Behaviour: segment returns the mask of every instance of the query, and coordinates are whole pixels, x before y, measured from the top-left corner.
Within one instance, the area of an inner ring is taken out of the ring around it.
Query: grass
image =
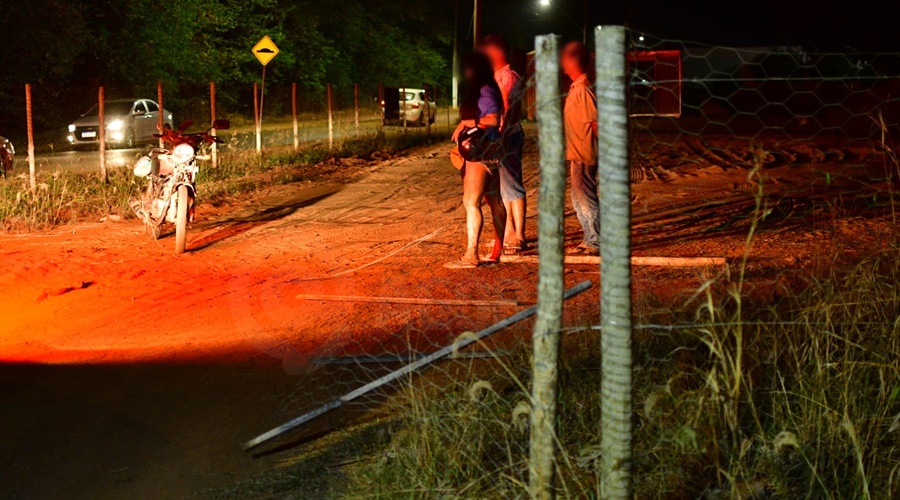
[[[329,161],[344,158],[356,158],[367,161],[387,158],[409,148],[438,141],[438,135],[429,136],[419,133],[379,135],[340,142],[331,150],[326,146],[315,144],[305,146],[296,152],[289,148],[269,149],[260,158],[254,152],[226,146],[222,148],[218,169],[202,168],[197,180],[200,201],[218,204],[238,195],[268,186],[322,178],[337,169],[337,165]],[[130,169],[111,169],[106,183],[95,173],[57,171],[37,173],[36,188],[32,193],[26,173],[0,180],[0,227],[9,231],[32,231],[85,220],[97,220],[111,215],[126,218],[133,217],[129,202],[145,187],[144,179],[135,178]]]
[[[710,284],[686,307],[640,321],[670,325],[637,329],[635,341],[635,494],[645,498],[888,498],[900,496],[900,294],[900,249],[892,249],[874,254],[851,267],[836,262],[834,274],[810,281],[800,293],[773,302],[736,293],[737,276],[724,275]],[[287,498],[512,498],[526,497],[530,363],[526,344],[509,357],[458,370],[461,376],[438,370],[405,381],[380,419],[362,427],[338,432],[300,452],[276,470],[220,494],[229,498],[277,494]],[[558,469],[559,496],[569,498],[597,498],[598,490],[600,394],[600,345],[598,333],[585,318],[583,328],[568,329],[562,347]]]
[[[676,305],[644,295],[637,305],[634,344],[634,493],[639,498],[900,498],[900,287],[900,248],[894,246],[853,261],[837,253],[828,265],[776,290],[744,290],[745,260],[710,280],[685,304]],[[270,472],[220,494],[227,497],[276,495],[290,498],[526,498],[531,365],[529,344],[503,348],[513,353],[497,361],[445,362],[401,383],[369,428],[342,430],[328,437],[341,445],[324,442],[307,447],[273,473],[283,480],[272,482]],[[601,348],[595,318],[583,317],[562,337],[556,487],[564,498],[599,498]],[[760,221],[768,211],[760,200],[755,216]]]

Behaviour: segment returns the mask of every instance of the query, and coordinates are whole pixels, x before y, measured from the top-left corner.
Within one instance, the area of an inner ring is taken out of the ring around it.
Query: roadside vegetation
[[[706,282],[688,301],[676,304],[643,293],[635,305],[634,358],[634,493],[637,498],[890,498],[900,497],[900,288],[900,248],[895,244],[862,252],[822,255],[821,265],[780,281],[777,268],[764,270],[773,282],[761,288],[744,286],[749,261],[734,263]],[[276,494],[293,498],[526,498],[531,370],[529,342],[504,347],[502,358],[476,361],[445,361],[404,382],[370,415],[367,425],[333,433],[321,441],[303,446],[271,472],[219,493],[225,498]],[[601,349],[597,318],[573,310],[576,316],[564,333],[561,350],[557,470],[557,492],[564,498],[599,498]],[[885,169],[895,172],[900,165],[891,148],[886,148]],[[760,181],[756,216],[759,221],[766,216]],[[748,255],[756,226],[748,234]],[[490,344],[475,349],[491,351]]]
[[[635,491],[638,498],[892,498],[900,494],[900,295],[900,250],[893,248],[875,253],[854,265],[836,259],[832,274],[806,281],[802,291],[776,299],[743,295],[737,275],[723,274],[699,291],[691,302],[661,315],[652,298],[644,298],[636,324],[653,325],[635,332]],[[300,448],[273,471],[220,493],[224,498],[277,494],[290,498],[512,498],[526,497],[530,363],[527,344],[503,358],[451,369],[452,360],[403,384],[377,419]],[[570,328],[563,339],[559,435],[562,450],[557,457],[559,494],[566,498],[597,498],[598,492],[600,393],[600,340],[591,318],[583,318],[583,328]]]
[[[339,142],[331,149],[321,144],[305,145],[295,153],[291,148],[272,149],[265,151],[261,159],[254,151],[222,147],[217,170],[203,164],[197,180],[200,203],[218,204],[238,195],[269,186],[307,180],[315,181],[325,177],[339,166],[336,160],[354,158],[366,162],[386,159],[412,147],[435,142],[440,138],[436,135],[428,136],[423,133],[391,134],[380,133],[372,136]],[[11,231],[31,231],[79,221],[98,221],[108,219],[128,219],[134,216],[129,204],[146,186],[146,180],[135,177],[130,168],[113,168],[108,171],[108,182],[104,183],[96,172],[38,172],[36,190],[30,189],[27,173],[21,174],[22,161],[18,165],[18,174],[5,179],[0,178],[0,229]]]

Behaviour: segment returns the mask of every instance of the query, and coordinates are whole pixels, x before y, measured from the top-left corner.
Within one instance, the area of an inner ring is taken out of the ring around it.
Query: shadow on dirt
[[[194,251],[202,250],[237,236],[259,226],[288,217],[300,209],[311,206],[336,194],[342,190],[343,186],[332,186],[304,191],[301,196],[285,198],[262,200],[259,204],[262,208],[255,210],[245,210],[226,218],[208,222],[202,225],[201,229],[214,228],[213,232],[191,242],[189,250]]]

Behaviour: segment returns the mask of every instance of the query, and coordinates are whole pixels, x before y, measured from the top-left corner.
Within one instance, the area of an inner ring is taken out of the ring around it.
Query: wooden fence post
[[[354,109],[355,131],[355,135],[358,140],[360,133],[360,124],[359,117],[360,113],[359,98],[359,85],[354,83]]]
[[[424,108],[423,112],[425,113],[424,122],[427,135],[431,135],[430,103],[429,101],[430,99],[428,87],[427,83],[423,85],[424,91]]]
[[[407,111],[406,89],[404,85],[400,92],[400,101],[402,105],[400,112],[402,116],[403,124],[403,129],[405,133],[408,127],[406,109]]]
[[[563,280],[564,266],[563,256],[566,173],[563,119],[559,103],[561,98],[559,84],[558,39],[554,34],[536,37],[536,90],[538,94],[538,134],[540,149],[541,186],[540,191],[541,208],[538,221],[539,266],[537,315],[533,335],[533,363],[532,410],[530,432],[529,491],[531,499],[548,499],[554,496],[559,345],[562,322],[564,284]]]
[[[210,82],[210,101],[211,123],[211,133],[215,139],[217,131],[213,126],[217,118],[216,109],[216,90],[214,82]],[[211,146],[211,165],[213,169],[217,168],[217,145],[214,141]]]
[[[298,118],[297,113],[297,83],[292,83],[292,89],[291,93],[292,97],[292,107],[293,129],[293,148],[295,152],[299,150]]]
[[[33,124],[31,84],[25,84],[27,139],[28,143],[27,148],[29,168],[29,173],[30,187],[33,192],[36,188],[35,156],[34,151]]]
[[[159,116],[157,126],[158,131],[161,135],[164,128],[165,121],[164,120],[164,114],[165,114],[163,102],[163,88],[160,80],[157,84],[157,95],[159,110]],[[160,148],[164,147],[164,141],[162,137],[160,137],[159,142],[159,146]]]
[[[328,133],[329,149],[333,149],[333,144],[334,140],[333,133],[333,95],[332,86],[329,82],[327,85],[327,96],[326,94],[327,102],[328,124]]]
[[[626,499],[632,497],[632,314],[631,259],[631,203],[626,82],[626,32],[623,26],[602,26],[595,31],[596,61],[596,90],[598,114],[598,180],[600,188],[601,312],[601,497],[607,499]]]
[[[104,89],[101,85],[98,90],[98,115],[99,125],[98,129],[99,151],[99,162],[101,176],[105,182],[107,180],[106,159],[106,135],[105,131],[106,127],[105,118],[105,100]]]

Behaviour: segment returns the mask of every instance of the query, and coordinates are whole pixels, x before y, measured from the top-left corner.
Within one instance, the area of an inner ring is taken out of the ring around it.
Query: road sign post
[[[254,55],[262,65],[261,89],[259,89],[258,104],[256,115],[256,139],[257,153],[261,155],[261,130],[264,100],[266,67],[275,57],[280,52],[278,48],[269,36],[265,36],[251,49]],[[257,92],[254,88],[254,102],[257,102]]]

